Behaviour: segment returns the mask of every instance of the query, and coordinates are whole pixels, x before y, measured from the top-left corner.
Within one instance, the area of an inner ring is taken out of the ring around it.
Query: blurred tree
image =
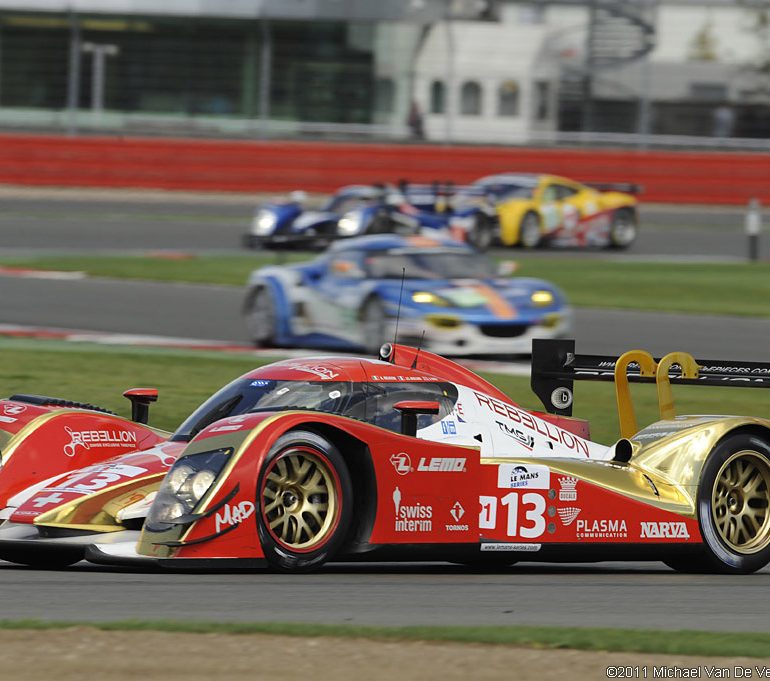
[[[757,72],[761,73],[770,74],[770,0],[737,0],[739,5],[743,7],[747,15],[746,29],[755,37],[757,44],[757,53],[752,65]]]
[[[688,51],[688,59],[692,61],[715,61],[718,59],[717,46],[717,40],[713,32],[713,27],[711,19],[709,18],[691,40]]]

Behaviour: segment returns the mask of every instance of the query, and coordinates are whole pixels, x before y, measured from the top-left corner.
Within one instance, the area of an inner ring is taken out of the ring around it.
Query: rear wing
[[[599,191],[614,191],[632,194],[641,194],[643,191],[643,186],[632,183],[617,183],[595,182],[583,182],[583,184]]]
[[[572,416],[574,381],[602,381],[615,383],[621,437],[627,438],[639,431],[630,394],[629,383],[655,383],[658,396],[660,419],[672,419],[676,415],[671,389],[671,385],[700,385],[730,387],[770,388],[770,363],[724,360],[696,359],[684,352],[672,352],[661,358],[655,358],[644,350],[631,350],[618,357],[599,355],[580,355],[575,353],[575,340],[534,339],[533,343],[531,381],[531,387],[549,413]]]

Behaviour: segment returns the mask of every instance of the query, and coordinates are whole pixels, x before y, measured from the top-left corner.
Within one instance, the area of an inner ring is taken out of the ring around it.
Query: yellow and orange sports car
[[[639,191],[637,187],[627,184],[586,185],[559,176],[530,174],[505,173],[483,177],[472,184],[473,194],[483,194],[495,202],[499,224],[499,238],[503,245],[530,248],[545,245],[576,247],[587,246],[626,248],[634,242],[638,231],[637,198],[630,192]]]

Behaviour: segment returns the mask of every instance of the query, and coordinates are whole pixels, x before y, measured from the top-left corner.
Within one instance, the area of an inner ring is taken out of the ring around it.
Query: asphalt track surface
[[[41,572],[0,563],[0,617],[90,620],[148,618],[236,621],[293,621],[383,625],[430,624],[500,625],[504,624],[705,629],[727,631],[770,631],[765,602],[770,584],[770,571],[743,577],[678,575],[659,563],[556,566],[522,564],[505,571],[480,574],[452,565],[331,565],[317,574],[288,576],[261,572],[216,574],[158,573],[93,567],[82,564],[68,570]],[[44,192],[41,196],[0,196],[0,254],[51,252],[174,250],[234,252],[256,201],[230,197],[215,201],[200,197],[121,200],[65,196],[54,198]],[[247,338],[238,318],[243,292],[233,288],[100,280],[54,282],[0,277],[0,322],[243,342]],[[634,312],[579,310],[575,329],[583,352],[614,353],[619,347],[642,346],[657,354],[682,347],[704,358],[721,358],[729,346],[731,358],[766,359],[770,320],[674,315]],[[742,210],[650,207],[643,209],[641,239],[625,257],[740,258],[746,254]],[[762,243],[761,255],[770,258],[770,245]]]
[[[330,565],[314,575],[288,575],[263,572],[237,573],[156,573],[90,567],[82,564],[66,570],[41,572],[0,563],[0,598],[3,619],[35,618],[61,620],[173,619],[187,621],[273,621],[395,626],[402,625],[536,625],[730,631],[770,631],[766,602],[770,581],[770,571],[740,577],[677,574],[659,563],[613,563],[565,566],[522,564],[493,573],[478,573],[450,564],[361,564]]]
[[[178,250],[238,252],[237,243],[259,198],[191,195],[172,199],[163,194],[116,194],[22,190],[20,195],[0,190],[0,254],[53,252]],[[0,318],[2,322],[74,329],[243,342],[248,341],[240,316],[243,292],[235,288],[102,280],[51,282],[0,277]],[[770,335],[770,320],[667,314],[582,309],[576,313],[576,335],[584,352],[613,353],[620,347],[643,347],[654,353],[667,353],[673,348],[686,348],[697,356],[710,359],[723,358],[726,346],[730,348],[730,359],[766,359],[766,340]],[[638,243],[620,258],[742,258],[746,248],[742,208],[642,206],[642,232]],[[770,239],[765,238],[760,254],[770,256]],[[607,251],[597,251],[583,256],[607,257]],[[521,257],[527,255],[518,250],[505,252]]]
[[[174,199],[161,194],[128,195],[95,193],[83,199],[83,192],[27,191],[20,196],[0,190],[0,254],[51,251],[61,252],[175,250],[195,252],[237,251],[260,197],[187,195]],[[744,211],[742,207],[693,207],[641,205],[641,226],[639,240],[624,257],[689,257],[744,258],[748,249],[743,231]],[[770,238],[765,238],[760,249],[761,258],[770,257]],[[501,252],[517,257],[527,257],[519,250],[506,249]],[[606,257],[606,252],[599,251],[589,255]],[[770,212],[763,221],[770,223]]]

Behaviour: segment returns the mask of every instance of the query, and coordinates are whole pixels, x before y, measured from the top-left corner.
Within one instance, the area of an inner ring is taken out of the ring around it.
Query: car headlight
[[[531,300],[532,304],[538,307],[545,307],[553,305],[554,301],[554,296],[552,292],[547,290],[536,290],[531,295]]]
[[[356,234],[361,230],[362,224],[362,216],[360,212],[347,212],[338,222],[337,229],[339,234],[342,236],[352,236]]]
[[[272,212],[261,208],[257,213],[252,223],[252,233],[262,236],[272,233],[276,226],[277,222],[277,216]]]
[[[192,513],[195,508],[211,488],[228,460],[233,450],[228,448],[184,456],[175,463],[164,479],[149,511],[145,526],[150,531],[161,532],[169,529],[181,518]]]
[[[412,293],[412,301],[421,304],[426,304],[443,307],[449,306],[448,301],[435,293],[422,291]]]

